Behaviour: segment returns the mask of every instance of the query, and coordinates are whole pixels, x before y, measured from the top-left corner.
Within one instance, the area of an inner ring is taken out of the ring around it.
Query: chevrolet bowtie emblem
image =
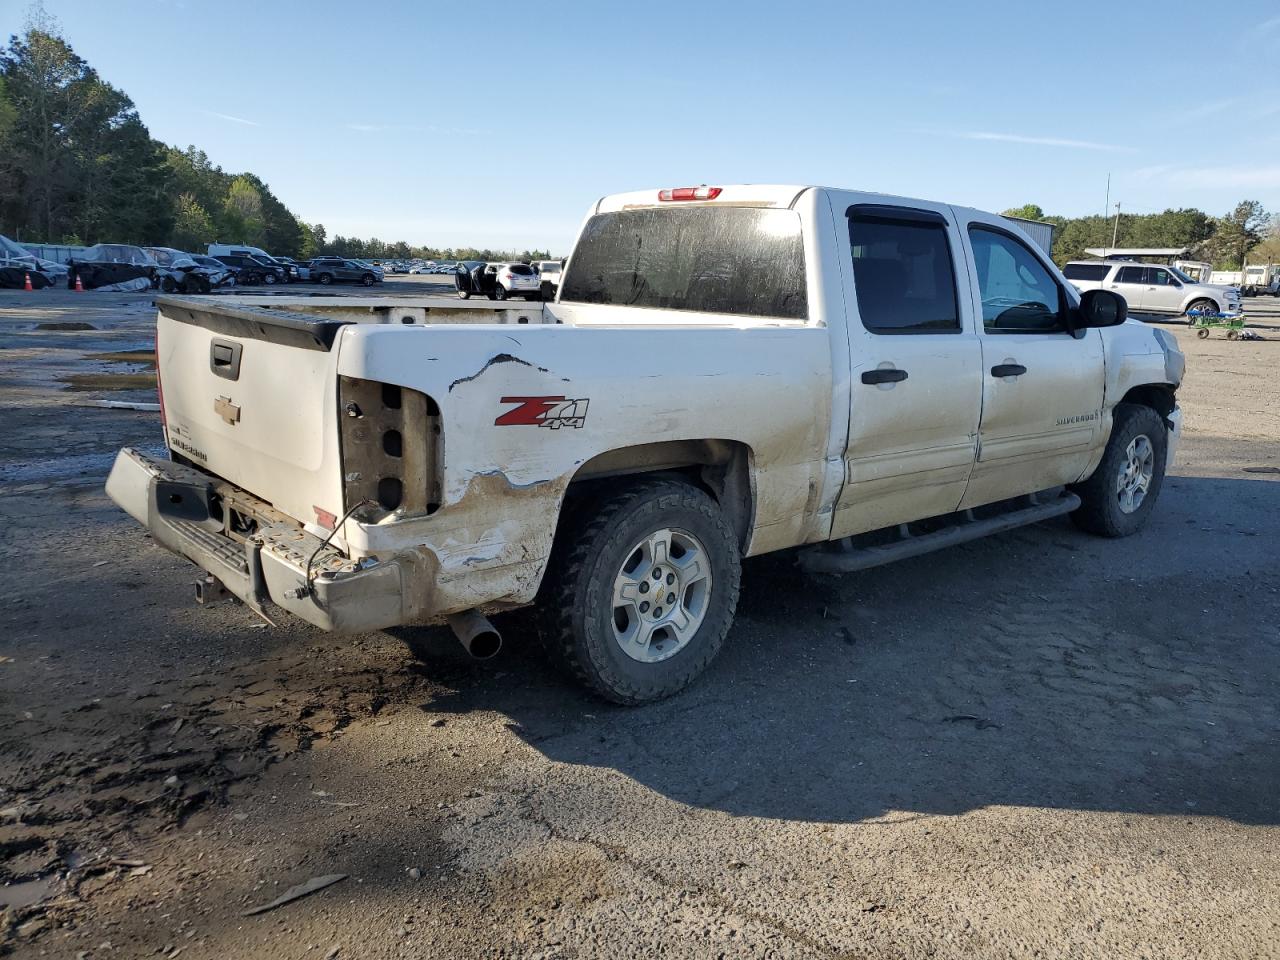
[[[217,397],[214,402],[214,409],[217,414],[229,424],[235,425],[240,419],[241,407],[231,402],[230,398],[226,397]]]

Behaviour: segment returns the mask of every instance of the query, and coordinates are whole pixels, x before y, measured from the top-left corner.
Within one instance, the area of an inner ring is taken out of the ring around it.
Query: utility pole
[[[1114,253],[1117,241],[1118,233],[1118,229],[1120,214],[1121,202],[1118,201],[1115,206],[1116,211],[1115,222],[1113,230],[1113,236],[1110,253]]]

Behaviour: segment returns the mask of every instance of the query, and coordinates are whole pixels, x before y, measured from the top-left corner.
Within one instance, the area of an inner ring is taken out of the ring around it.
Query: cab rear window
[[[1089,281],[1103,281],[1112,268],[1111,264],[1078,264],[1068,263],[1063,270],[1063,274],[1067,279]]]
[[[588,222],[570,260],[561,287],[561,301],[787,319],[807,319],[805,265],[799,214],[791,210],[721,206],[625,210],[594,215]]]

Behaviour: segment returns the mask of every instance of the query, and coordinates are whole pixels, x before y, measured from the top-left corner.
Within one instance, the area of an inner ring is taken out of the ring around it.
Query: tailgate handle
[[[238,380],[242,354],[243,344],[217,338],[212,338],[210,352],[210,369],[217,376],[233,381]]]

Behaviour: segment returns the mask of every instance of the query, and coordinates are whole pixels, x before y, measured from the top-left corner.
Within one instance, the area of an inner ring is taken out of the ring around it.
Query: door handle
[[[897,383],[903,381],[909,377],[907,371],[899,369],[891,368],[887,369],[876,369],[861,373],[861,382],[868,385]]]
[[[998,378],[1021,376],[1027,372],[1027,368],[1020,364],[1008,363],[993,366],[990,371],[992,376]]]

